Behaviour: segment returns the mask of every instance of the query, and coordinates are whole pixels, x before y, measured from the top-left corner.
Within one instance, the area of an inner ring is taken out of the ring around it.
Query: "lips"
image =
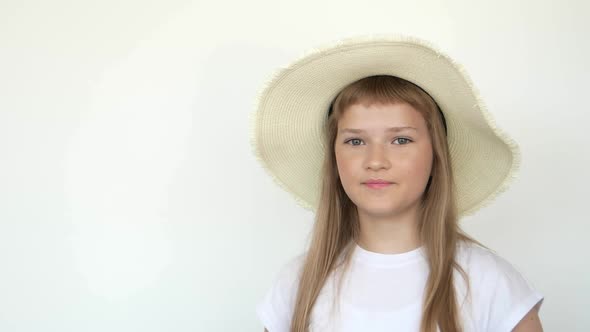
[[[391,185],[390,183],[367,183],[366,186],[373,189],[378,189],[387,187]]]
[[[367,181],[364,183],[368,185],[371,184],[392,184],[390,183],[392,182],[381,179],[371,179]]]
[[[368,187],[374,189],[379,189],[387,187],[391,185],[393,183],[388,181],[380,179],[373,179],[366,181],[364,184]]]

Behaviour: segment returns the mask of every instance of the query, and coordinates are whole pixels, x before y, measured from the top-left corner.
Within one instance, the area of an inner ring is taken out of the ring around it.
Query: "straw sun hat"
[[[250,141],[254,155],[277,184],[292,195],[301,206],[312,211],[316,210],[320,192],[320,172],[324,157],[323,128],[331,102],[344,87],[364,77],[376,75],[393,75],[409,81],[421,87],[436,101],[446,119],[447,137],[455,180],[458,209],[461,216],[470,215],[493,200],[497,195],[507,189],[519,168],[520,158],[518,145],[495,125],[475,87],[462,66],[427,41],[412,36],[398,35],[368,35],[344,39],[309,50],[285,67],[278,69],[264,85],[256,98],[254,111],[250,114],[251,126]]]

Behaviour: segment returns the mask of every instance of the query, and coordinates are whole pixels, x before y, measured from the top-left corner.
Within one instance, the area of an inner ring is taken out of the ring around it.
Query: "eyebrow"
[[[402,126],[398,127],[391,127],[386,129],[386,132],[397,132],[405,130],[412,130],[416,131],[418,130],[414,127],[408,126]],[[344,128],[340,130],[340,133],[347,133],[345,132],[360,134],[360,133],[364,133],[365,131],[361,129],[348,128]]]

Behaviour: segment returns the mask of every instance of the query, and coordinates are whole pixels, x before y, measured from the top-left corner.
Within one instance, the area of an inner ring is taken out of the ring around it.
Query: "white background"
[[[302,250],[314,217],[271,181],[250,153],[248,120],[258,88],[278,66],[284,65],[307,49],[337,39],[365,33],[406,33],[432,41],[466,68],[500,127],[519,142],[524,157],[517,181],[491,205],[463,222],[467,231],[515,264],[546,297],[540,314],[546,331],[590,331],[590,294],[588,188],[590,106],[588,100],[590,9],[587,1],[301,1],[63,1],[0,1],[0,331],[263,331],[253,311],[281,264]]]

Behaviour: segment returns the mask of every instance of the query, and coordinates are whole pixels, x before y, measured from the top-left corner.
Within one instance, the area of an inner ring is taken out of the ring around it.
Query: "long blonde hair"
[[[349,106],[358,103],[407,103],[420,112],[426,122],[432,142],[433,152],[433,166],[431,176],[422,197],[418,228],[427,258],[430,272],[427,281],[423,301],[420,332],[435,332],[437,327],[443,332],[462,332],[457,298],[454,289],[453,270],[457,269],[469,285],[466,273],[454,260],[458,241],[465,241],[484,246],[463,232],[459,227],[450,157],[446,137],[446,126],[437,104],[423,89],[408,81],[395,76],[379,75],[364,78],[345,87],[333,101],[324,131],[325,157],[322,172],[321,194],[311,234],[311,240],[302,266],[291,324],[290,332],[307,332],[313,306],[329,275],[339,266],[348,267],[355,242],[358,238],[360,229],[356,207],[344,191],[339,178],[334,150],[339,119]]]

